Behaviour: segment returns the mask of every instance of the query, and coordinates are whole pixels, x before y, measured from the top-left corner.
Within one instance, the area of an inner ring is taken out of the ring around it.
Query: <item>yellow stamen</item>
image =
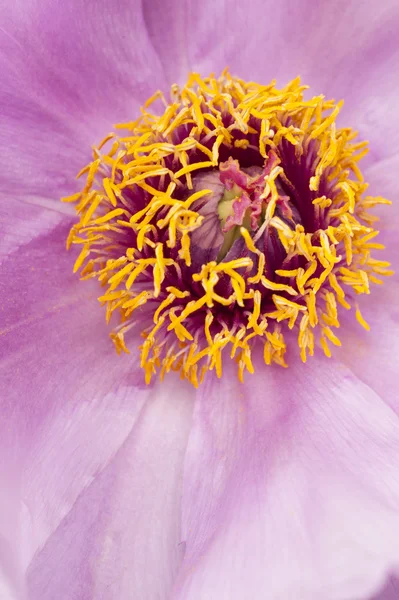
[[[262,340],[265,363],[286,366],[283,328],[296,329],[300,355],[304,362],[314,353],[314,332],[319,327],[321,348],[330,357],[329,341],[338,347],[341,343],[331,328],[338,328],[340,307],[351,309],[351,295],[370,293],[370,284],[382,284],[382,277],[391,275],[390,265],[371,256],[372,251],[382,249],[373,226],[377,218],[367,211],[380,204],[390,204],[385,198],[364,196],[367,186],[357,163],[367,153],[367,144],[354,142],[356,134],[347,128],[336,128],[336,118],[343,104],[325,100],[322,95],[305,101],[299,78],[278,90],[275,81],[266,86],[234,78],[226,70],[219,79],[192,74],[182,91],[174,84],[169,105],[161,92],[156,92],[144,105],[138,120],[120,124],[93,149],[93,161],[81,170],[78,177],[87,176],[83,191],[62,200],[75,203],[80,222],[72,227],[66,244],[81,247],[73,271],[81,270],[82,278],[97,278],[103,287],[99,301],[105,306],[107,322],[115,314],[121,314],[121,323],[111,335],[118,353],[129,351],[125,339],[134,324],[142,323],[141,363],[148,383],[156,372],[178,371],[198,387],[209,369],[221,376],[224,347],[237,363],[238,377],[243,382],[245,371],[254,372],[252,352],[256,338]],[[274,152],[281,159],[281,146],[289,144],[297,161],[312,151],[309,181],[310,207],[320,228],[311,232],[281,216],[281,187],[291,187],[282,158],[265,177],[260,194],[262,209],[258,229],[253,233],[246,219],[233,233],[248,254],[232,260],[206,262],[194,270],[198,245],[193,243],[193,232],[200,237],[204,216],[195,208],[212,198],[212,189],[197,190],[196,174],[217,171],[222,156],[240,156],[244,152],[258,152],[263,162]],[[269,235],[286,255],[280,267],[272,274],[262,240]],[[356,306],[356,319],[365,329],[370,328]],[[233,314],[231,327],[223,320]]]
[[[365,329],[369,331],[370,329],[370,327],[368,323],[366,322],[361,313],[359,307],[356,307],[356,313],[355,313],[357,321],[361,324],[364,329]]]

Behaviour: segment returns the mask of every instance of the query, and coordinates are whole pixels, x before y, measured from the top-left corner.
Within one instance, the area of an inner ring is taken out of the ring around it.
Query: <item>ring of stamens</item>
[[[369,294],[370,283],[382,283],[381,276],[390,275],[389,263],[373,258],[370,251],[384,247],[373,239],[379,233],[372,228],[377,218],[369,214],[369,208],[389,202],[383,198],[364,195],[367,187],[357,164],[367,151],[367,143],[354,141],[356,134],[347,128],[337,129],[335,121],[342,105],[318,96],[305,101],[299,78],[277,90],[274,82],[264,86],[231,77],[227,71],[218,79],[192,74],[183,90],[174,85],[169,104],[159,91],[145,103],[139,120],[115,126],[123,135],[113,132],[94,150],[93,161],[79,173],[88,177],[82,192],[63,200],[75,202],[80,221],[71,230],[67,243],[82,246],[73,270],[81,270],[82,278],[97,278],[105,289],[98,300],[105,306],[107,323],[115,313],[120,318],[111,335],[118,352],[127,351],[128,334],[142,328],[141,363],[148,383],[155,372],[178,371],[197,386],[208,370],[215,369],[218,376],[222,375],[222,354],[227,352],[237,362],[240,381],[245,370],[253,372],[252,351],[257,340],[263,344],[265,362],[286,366],[287,339],[295,334],[303,362],[314,352],[315,332],[325,355],[331,356],[329,344],[341,345],[334,329],[339,327],[338,306],[349,309],[356,294]],[[193,233],[200,228],[204,218],[196,208],[212,191],[208,189],[194,190],[197,173],[212,172],[231,157],[248,166],[265,164],[272,152],[280,157],[279,163],[265,175],[263,187],[263,219],[256,232],[241,224],[236,231],[245,248],[243,255],[207,261],[200,265],[192,265]],[[294,190],[286,164],[303,165],[309,173],[304,198],[311,228],[280,217],[281,189]],[[257,243],[267,233],[276,239],[285,257],[272,274],[267,270],[269,256]],[[355,301],[357,321],[367,327]],[[162,111],[155,109],[160,103],[165,105]]]

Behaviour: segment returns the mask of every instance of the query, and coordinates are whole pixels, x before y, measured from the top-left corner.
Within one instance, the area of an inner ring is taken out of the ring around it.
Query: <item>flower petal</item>
[[[8,166],[3,170],[1,194],[10,197],[38,195],[53,199],[66,194],[73,187],[76,174],[90,159],[90,146],[100,142],[116,122],[133,120],[137,116],[140,104],[165,83],[162,67],[148,37],[139,0],[124,0],[115,4],[100,0],[95,3],[78,0],[67,2],[60,0],[18,0],[2,3],[0,10],[0,68],[2,75],[0,98],[2,109],[0,156],[1,164]]]
[[[184,84],[189,72],[196,69],[189,56],[192,40],[191,41],[192,23],[191,18],[192,10],[196,5],[187,1],[183,3],[176,0],[146,0],[143,5],[143,15],[147,28],[149,36],[163,66],[169,84],[175,83]],[[209,15],[211,11],[218,10],[218,5],[212,5],[212,9],[204,2],[204,15]],[[194,35],[196,44],[199,38]]]
[[[365,598],[381,586],[390,569],[398,568],[399,546],[399,483],[397,473],[399,454],[399,425],[397,417],[373,391],[359,381],[345,368],[329,360],[315,357],[307,366],[292,360],[288,370],[258,367],[258,375],[247,379],[245,386],[238,386],[230,369],[220,381],[209,379],[199,391],[188,448],[183,491],[183,538],[186,544],[186,555],[176,590],[176,598],[201,600],[210,597],[235,599],[258,597],[260,590],[275,600],[290,598],[334,600],[345,598]]]
[[[19,576],[19,570],[14,563],[14,550],[10,544],[0,535],[0,598],[6,600],[21,600],[25,598],[24,593],[24,585]]]
[[[371,600],[397,600],[399,596],[399,583],[397,579],[391,578],[387,585],[385,585],[383,591],[374,596]]]
[[[7,258],[10,253],[17,252],[19,248],[28,243],[39,236],[48,232],[62,221],[69,212],[67,205],[60,205],[60,210],[49,210],[43,201],[36,203],[23,202],[13,198],[12,205],[6,201],[0,202],[0,263]],[[64,212],[61,210],[66,207]]]
[[[381,54],[377,57],[376,47],[381,53],[390,43],[394,52],[395,28],[399,14],[397,3],[393,0],[389,0],[378,6],[350,0],[344,4],[337,2],[322,2],[318,4],[304,0],[300,2],[285,0],[277,4],[271,0],[256,0],[246,4],[224,0],[215,4],[209,0],[199,3],[189,0],[183,5],[176,0],[163,1],[160,13],[161,0],[150,0],[145,5],[144,15],[152,41],[165,62],[180,48],[186,51],[185,64],[205,74],[222,71],[227,65],[236,74],[248,79],[266,80],[274,77],[290,79],[300,74],[303,78],[328,85],[340,83],[331,81],[331,76],[335,75],[347,85],[356,73],[356,66],[365,66],[373,58],[375,63],[380,62]],[[182,66],[181,60],[175,65],[174,78],[186,75],[176,69]],[[172,24],[166,40],[163,26],[165,22]]]
[[[345,364],[356,376],[379,394],[384,400],[399,416],[399,404],[397,390],[397,359],[399,352],[399,313],[397,302],[399,291],[399,282],[390,281],[380,288],[382,289],[372,290],[371,296],[364,299],[360,306],[362,315],[370,327],[370,331],[366,331],[354,319],[353,314],[342,314],[340,318],[342,329],[342,347],[336,353],[336,358]]]
[[[0,520],[0,532],[18,548],[20,565],[27,565],[36,550],[41,547],[71,509],[79,495],[91,482],[93,478],[113,457],[130,433],[150,392],[150,388],[144,386],[142,374],[137,372],[135,356],[117,357],[108,336],[103,314],[96,301],[97,287],[88,283],[82,284],[72,273],[73,257],[64,250],[65,238],[71,223],[70,217],[62,216],[60,222],[11,254],[1,265],[1,312],[2,316],[0,378],[2,382],[0,436],[0,454],[8,458],[0,469],[0,487],[7,492],[8,504],[13,510],[4,521]],[[44,222],[43,208],[36,207]],[[17,528],[24,518],[23,532]],[[25,509],[17,501],[22,498]]]
[[[377,225],[381,233],[382,241],[387,245],[386,254],[387,257],[393,253],[396,264],[399,264],[399,242],[397,232],[399,225],[399,211],[398,192],[395,176],[399,169],[399,153],[392,155],[381,161],[376,161],[367,168],[364,173],[365,179],[369,184],[369,188],[367,191],[370,195],[381,196],[391,201],[392,205],[386,205],[380,206],[374,211],[381,219]]]
[[[33,598],[44,600],[62,597],[63,590],[68,589],[68,597],[115,600],[126,599],[169,599],[171,586],[183,556],[183,548],[180,544],[180,520],[181,484],[184,454],[191,422],[192,400],[195,393],[192,387],[175,381],[171,376],[162,384],[156,385],[134,428],[112,461],[81,494],[72,509],[32,562],[28,576],[28,588]]]

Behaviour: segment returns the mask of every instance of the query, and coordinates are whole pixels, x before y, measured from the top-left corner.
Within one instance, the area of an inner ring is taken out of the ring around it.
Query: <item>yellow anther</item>
[[[152,292],[148,291],[143,291],[134,298],[132,300],[124,301],[121,308],[125,309],[125,316],[129,316],[135,310],[140,306],[146,304],[147,300],[153,296]]]
[[[330,358],[331,356],[331,351],[328,345],[326,338],[322,335],[320,339],[320,342],[324,352],[327,357]]]
[[[79,270],[90,253],[90,246],[89,244],[85,244],[80,253],[74,264],[73,271],[75,273]]]
[[[343,101],[340,101],[334,109],[329,117],[323,120],[320,125],[312,130],[310,134],[310,139],[317,139],[322,133],[326,131],[329,126],[334,122],[339,112],[343,105]],[[320,115],[319,118],[320,120]]]
[[[249,250],[254,253],[259,255],[261,253],[260,252],[256,247],[248,231],[248,230],[243,227],[240,227],[240,232],[241,234],[244,238],[246,244]]]
[[[353,189],[348,182],[345,181],[337,184],[337,188],[342,189],[348,201],[348,209],[350,213],[353,213],[355,208],[355,194]]]
[[[363,329],[370,330],[370,327],[368,323],[366,322],[361,313],[359,307],[356,307],[356,313],[355,313],[357,321],[365,328]]]
[[[287,270],[285,269],[279,269],[275,271],[277,275],[284,277],[290,277],[288,278],[295,277],[301,273],[303,273],[303,269],[301,269],[301,271],[298,269]]]
[[[114,190],[110,181],[108,178],[104,178],[103,181],[103,185],[109,199],[112,205],[112,206],[116,207],[117,205],[117,201]]]
[[[325,297],[327,314],[322,314],[323,321],[328,325],[336,327],[340,326],[338,318],[337,306],[335,294],[332,292],[326,292]]]
[[[127,275],[135,268],[135,266],[134,262],[131,262],[125,266],[120,270],[116,271],[116,273],[109,278],[108,281],[109,283],[118,285],[125,277]]]
[[[235,140],[234,143],[234,147],[239,148],[246,150],[250,144],[249,145],[249,141],[244,139],[239,139],[241,140]]]
[[[257,334],[263,330],[259,327],[258,320],[260,315],[261,307],[261,299],[262,299],[260,291],[256,290],[254,293],[254,297],[253,302],[254,303],[253,312],[248,320],[247,329],[253,329]]]
[[[81,199],[82,193],[80,192],[69,196],[61,198],[61,201],[67,203],[72,203],[76,202]]]
[[[224,134],[220,134],[213,145],[212,150],[212,165],[215,165],[214,166],[218,164],[219,153],[219,149],[225,138]]]
[[[276,291],[284,291],[291,295],[296,296],[297,292],[290,286],[285,284],[281,284],[271,281],[267,278],[264,276],[261,277],[261,282],[264,287],[271,290]]]
[[[317,261],[313,260],[309,266],[304,272],[303,269],[298,269],[298,273],[296,279],[297,286],[300,293],[305,294],[304,286],[313,275],[317,268]]]
[[[169,316],[171,323],[168,327],[168,330],[174,330],[178,339],[181,341],[189,340],[193,340],[193,337],[190,333],[182,324],[181,319],[175,316],[175,312],[172,310],[169,311]]]
[[[328,326],[322,328],[322,331],[326,338],[328,338],[333,344],[337,346],[341,346],[341,342]]]
[[[323,195],[323,196],[316,198],[311,202],[316,206],[318,206],[323,209],[328,207],[331,206],[332,202],[332,200]]]
[[[176,172],[174,175],[175,178],[179,178],[182,176],[192,172],[199,169],[202,169],[213,166],[213,162],[211,161],[202,161],[204,162],[194,163],[183,168]]]

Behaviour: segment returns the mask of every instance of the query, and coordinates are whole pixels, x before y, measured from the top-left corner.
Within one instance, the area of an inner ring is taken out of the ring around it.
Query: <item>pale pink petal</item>
[[[184,548],[181,544],[180,518],[181,484],[184,454],[191,423],[193,388],[171,378],[155,387],[132,431],[111,462],[81,493],[70,511],[34,558],[28,572],[28,587],[31,600],[52,600],[63,597],[64,590],[68,590],[68,598],[99,600],[169,600],[171,588],[182,559]],[[54,450],[53,459],[57,457],[58,451]],[[131,398],[133,408],[135,396]]]
[[[380,253],[388,258],[393,255],[392,260],[399,264],[399,242],[397,234],[399,226],[399,192],[396,179],[396,174],[399,169],[399,153],[389,156],[381,161],[377,161],[370,165],[364,172],[365,180],[370,184],[367,193],[376,196],[380,195],[391,201],[392,205],[379,206],[374,212],[380,217],[380,221],[376,226],[381,232],[381,237],[387,247],[385,253]]]
[[[399,597],[399,583],[397,579],[391,578],[388,583],[381,592],[374,596],[369,600],[397,600]],[[359,599],[362,600],[364,599]]]
[[[96,283],[82,282],[71,272],[75,254],[65,251],[65,239],[73,219],[40,206],[16,203],[16,218],[12,221],[4,212],[3,229],[8,231],[9,256],[3,255],[0,280],[5,283],[1,296],[2,322],[0,376],[2,383],[0,451],[8,460],[0,468],[1,509],[0,516],[0,538],[8,549],[5,563],[0,551],[0,564],[5,573],[8,590],[17,583],[24,584],[24,571],[28,570],[28,600],[61,597],[67,588],[72,597],[114,599],[134,597],[164,598],[181,560],[179,485],[182,473],[184,451],[191,420],[193,388],[173,379],[154,387],[144,385],[142,370],[138,369],[137,347],[130,356],[118,357],[109,338],[103,312],[96,299],[100,292]],[[29,232],[22,215],[25,208],[33,226]]]
[[[91,159],[91,145],[99,143],[117,121],[130,121],[137,117],[140,105],[159,87],[165,85],[162,67],[148,37],[139,0],[116,2],[75,0],[66,2],[59,0],[17,0],[3,3],[0,9],[0,62],[1,80],[0,103],[2,107],[0,130],[0,162],[4,166],[0,193],[9,200],[17,196],[27,197],[35,194],[55,200],[73,187],[75,174]]]
[[[151,390],[145,386],[134,356],[117,357],[109,338],[102,311],[97,304],[98,286],[80,282],[72,273],[73,256],[65,251],[65,237],[71,224],[70,217],[63,216],[57,225],[47,231],[45,226],[40,234],[4,259],[1,266],[1,301],[0,371],[1,389],[0,454],[8,458],[0,466],[0,487],[3,491],[2,499],[9,510],[1,513],[0,532],[16,550],[15,562],[23,568],[68,513],[79,495],[91,482],[93,478],[112,458],[129,435]],[[36,208],[44,223],[50,223],[52,217],[45,216],[41,207]]]
[[[209,0],[199,3],[192,0],[186,0],[183,4],[175,0],[148,0],[144,10],[144,15],[152,41],[165,65],[170,67],[169,57],[177,58],[177,47],[187,55],[179,61],[174,60],[174,79],[186,76],[179,69],[188,67],[206,74],[212,71],[219,72],[227,66],[235,73],[245,78],[263,80],[275,77],[292,78],[299,74],[305,78],[326,85],[344,85],[349,89],[350,78],[363,74],[356,72],[356,68],[372,67],[386,57],[383,50],[394,52],[396,47],[395,28],[399,19],[399,11],[396,1],[390,0],[380,4],[350,0],[344,3],[336,0],[314,3],[308,0],[283,0],[278,3],[268,0],[255,0],[246,4],[236,1],[224,0],[214,3]],[[166,23],[170,24],[167,37],[164,32]]]
[[[11,544],[9,543],[0,535],[0,598],[6,600],[22,600],[25,596],[25,588],[24,583],[21,579],[19,565],[15,565],[15,551]],[[2,495],[4,491],[2,490]]]
[[[399,414],[399,403],[397,389],[397,379],[398,375],[397,360],[399,353],[399,310],[398,305],[399,283],[395,281],[388,281],[379,289],[374,289],[369,297],[364,298],[360,304],[362,315],[371,328],[367,331],[357,323],[352,312],[340,316],[342,346],[334,353],[337,359],[345,363],[356,376],[379,394],[387,404]]]
[[[59,203],[59,207],[53,204],[50,209],[45,201],[39,200],[35,203],[25,202],[13,198],[11,202],[4,201],[0,202],[0,263],[7,258],[10,253],[17,252],[19,248],[33,239],[50,231],[64,219],[70,212],[70,205]]]
[[[292,359],[290,369],[264,368],[240,387],[229,370],[220,382],[210,378],[199,391],[188,448],[183,491],[183,539],[186,545],[185,561],[175,591],[176,599],[199,600],[211,597],[235,599],[259,597],[259,590],[267,590],[267,596],[276,600],[291,598],[334,600],[366,598],[382,585],[390,570],[399,567],[399,481],[397,468],[399,457],[399,422],[394,412],[369,388],[336,362],[316,357],[306,366]]]
[[[190,50],[193,44],[200,43],[199,32],[193,25],[192,16],[196,6],[190,1],[178,2],[178,0],[146,0],[143,4],[143,15],[150,38],[162,64],[169,83],[184,83],[189,72],[198,69],[193,64],[190,55]],[[211,18],[219,9],[219,2],[212,5],[207,1],[202,3],[202,18]]]

